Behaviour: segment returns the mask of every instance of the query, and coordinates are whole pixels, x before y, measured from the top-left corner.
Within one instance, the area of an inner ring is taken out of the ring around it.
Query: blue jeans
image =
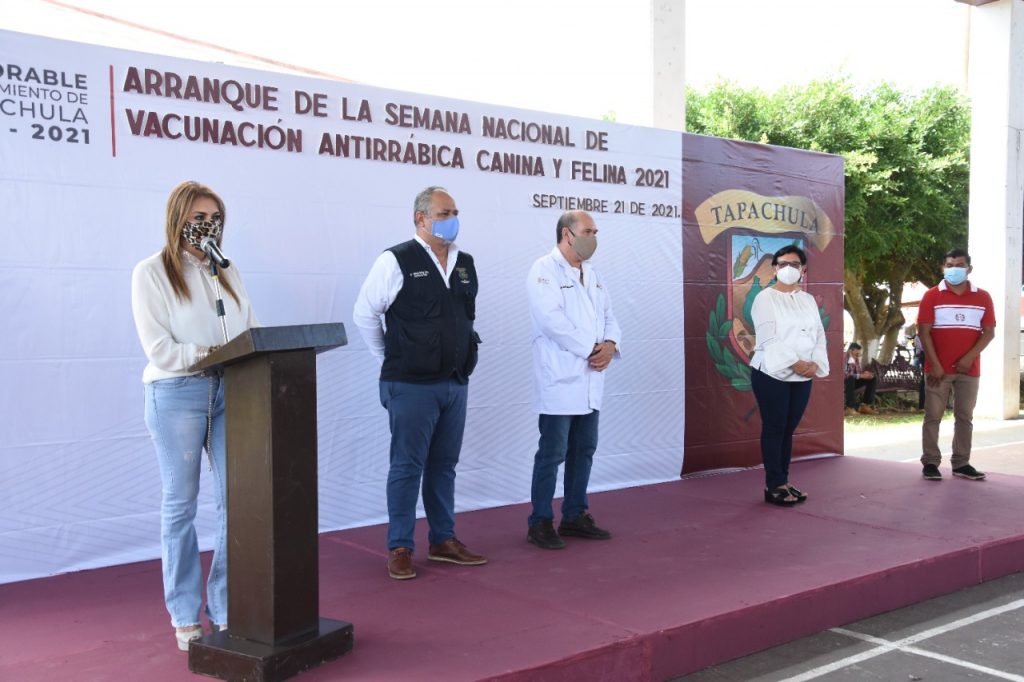
[[[552,502],[556,486],[559,465],[565,462],[563,487],[564,495],[561,509],[563,520],[573,520],[588,510],[587,488],[598,438],[599,410],[583,415],[552,415],[540,414],[538,421],[540,437],[534,464],[531,491],[532,512],[528,519],[528,527],[542,520],[553,520]]]
[[[194,520],[196,515],[203,450],[207,437],[208,417],[212,400],[211,461],[215,487],[214,495],[218,521],[212,565],[206,588],[206,615],[214,623],[225,624],[227,617],[224,392],[221,378],[189,376],[159,380],[146,385],[145,420],[156,448],[162,481],[161,526],[162,565],[165,604],[175,628],[199,624],[202,601],[202,572]]]
[[[387,499],[389,519],[387,542],[389,550],[401,547],[413,549],[417,499],[422,479],[423,504],[429,527],[429,543],[440,544],[454,536],[454,485],[465,425],[469,386],[448,378],[440,382],[421,384],[381,380],[379,387],[381,404],[388,410],[391,435],[390,465],[387,483]]]
[[[811,381],[780,381],[756,369],[751,368],[751,382],[762,420],[762,428],[760,441],[767,488],[772,490],[788,483],[788,475],[792,452],[793,435],[808,404],[811,391]]]

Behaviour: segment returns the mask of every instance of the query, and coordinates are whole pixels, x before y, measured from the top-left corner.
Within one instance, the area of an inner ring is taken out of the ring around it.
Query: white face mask
[[[776,274],[778,281],[785,285],[792,285],[797,283],[800,279],[802,274],[800,269],[786,266],[779,269]]]

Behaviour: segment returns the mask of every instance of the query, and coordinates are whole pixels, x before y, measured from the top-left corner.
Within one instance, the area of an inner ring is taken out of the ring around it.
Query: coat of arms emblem
[[[766,197],[742,190],[728,190],[714,195],[699,206],[696,212],[702,235],[709,244],[725,232],[727,238],[719,240],[720,246],[728,249],[728,291],[718,296],[710,312],[705,337],[708,350],[717,371],[738,391],[751,391],[749,361],[757,344],[751,310],[755,297],[764,289],[775,284],[771,260],[773,253],[783,246],[792,244],[807,250],[808,241],[822,251],[833,237],[832,225],[827,216],[809,199],[802,197]],[[827,330],[831,316],[823,307],[819,307],[823,325]]]

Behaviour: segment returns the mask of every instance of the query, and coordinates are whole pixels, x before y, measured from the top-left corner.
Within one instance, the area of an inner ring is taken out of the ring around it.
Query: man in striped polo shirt
[[[951,461],[954,476],[981,481],[986,475],[970,465],[974,407],[976,403],[980,372],[979,355],[994,337],[995,318],[993,304],[989,294],[968,281],[967,277],[972,270],[968,253],[962,249],[953,249],[944,256],[944,280],[927,291],[921,301],[918,318],[919,333],[925,353],[925,414],[922,431],[922,453],[923,475],[926,480],[942,480],[938,466],[942,458],[938,445],[939,426],[951,391],[953,392],[955,425]]]

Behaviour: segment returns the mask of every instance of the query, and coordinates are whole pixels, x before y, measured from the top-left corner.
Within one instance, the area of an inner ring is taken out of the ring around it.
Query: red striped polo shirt
[[[969,289],[958,295],[951,290],[944,280],[925,293],[920,303],[918,322],[932,325],[931,336],[936,353],[946,373],[955,373],[954,364],[975,345],[985,327],[994,327],[996,323],[993,304],[989,294],[968,281]],[[968,375],[980,377],[980,356],[974,360]],[[926,357],[924,370],[929,372],[930,364]]]

